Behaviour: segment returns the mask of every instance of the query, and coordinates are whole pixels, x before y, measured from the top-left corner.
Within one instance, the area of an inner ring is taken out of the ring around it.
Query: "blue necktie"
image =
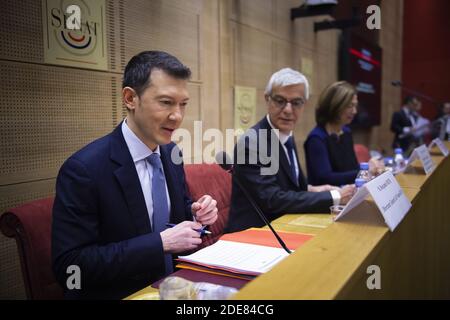
[[[292,137],[291,135],[288,139],[284,144],[288,152],[290,163],[291,174],[296,185],[298,186],[298,180],[295,168],[294,149],[294,142]]]
[[[153,152],[147,159],[153,169],[152,184],[153,217],[153,231],[158,233],[163,231],[167,228],[166,224],[169,223],[169,210],[166,192],[166,186],[165,177],[162,168],[162,163],[159,154]],[[173,265],[172,258],[171,254],[165,254],[165,259],[166,275],[167,275],[173,272]]]

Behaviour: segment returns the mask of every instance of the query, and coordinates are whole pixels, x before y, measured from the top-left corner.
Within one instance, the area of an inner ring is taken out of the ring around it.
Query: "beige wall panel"
[[[0,29],[0,59],[8,59],[35,62],[43,62],[44,58],[43,41],[42,15],[41,10],[41,0],[25,1],[5,0],[1,2],[2,22]]]
[[[254,29],[257,29],[263,32],[269,33],[273,32],[273,12],[276,7],[275,2],[277,1],[269,0],[231,0],[231,12],[230,19],[240,23]]]
[[[54,176],[65,158],[85,144],[93,139],[101,136],[111,130],[113,124],[114,104],[112,83],[118,80],[107,74],[74,69],[7,62],[0,62],[1,95],[0,132],[0,142],[2,169],[0,175],[1,184],[8,184],[45,178]],[[16,72],[19,67],[22,72]]]
[[[235,77],[234,81],[234,85],[249,86],[260,88],[263,88],[268,80],[272,72],[271,68],[272,62],[272,40],[270,36],[255,29],[250,28],[244,25],[236,24],[233,31],[234,51],[234,73]]]
[[[109,69],[113,72],[122,73],[125,63],[124,56],[124,46],[125,22],[123,17],[124,9],[124,4],[122,0],[119,1],[115,0],[106,0],[106,34],[108,53]]]
[[[391,85],[391,81],[401,79],[402,45],[401,39],[403,32],[402,26],[403,8],[403,1],[382,1],[381,5],[382,15],[382,28],[380,34],[380,45],[383,49],[382,64],[383,62],[382,73],[382,100],[381,98],[382,110],[381,116],[382,118],[381,125],[373,128],[371,135],[367,135],[365,141],[371,148],[383,150],[392,154],[392,146],[393,135],[390,131],[390,123],[393,112],[399,110],[401,103],[401,90]]]
[[[290,19],[290,14],[291,8],[294,8],[300,6],[301,2],[296,0],[277,0],[276,3],[276,8],[275,25],[274,29],[277,33],[277,36],[285,40],[292,42],[293,40],[293,34],[295,26],[295,22]]]
[[[201,108],[201,119],[206,128],[215,128],[219,129],[221,126],[220,122],[221,114],[220,109],[221,105],[220,94],[220,59],[219,48],[220,44],[219,27],[219,2],[216,0],[203,0],[203,8],[201,18],[201,76],[201,99],[202,103]]]
[[[234,61],[235,43],[234,30],[235,24],[230,22],[230,15],[232,2],[230,1],[218,0],[219,39],[219,78],[220,120],[220,127],[223,131],[227,128],[232,128],[234,124],[234,114],[232,110],[233,101],[234,71]]]
[[[272,42],[272,48],[273,52],[272,59],[272,70],[276,71],[282,68],[290,67],[299,70],[299,65],[295,65],[294,60],[294,55],[299,55],[297,51],[294,48],[296,47],[290,42],[286,41],[277,39]],[[269,80],[267,78],[266,82]]]
[[[259,88],[257,89],[256,109],[256,117],[255,117],[257,122],[261,120],[266,114],[268,109],[266,102],[264,98],[264,88]]]
[[[200,80],[200,18],[201,10],[192,5],[196,3],[202,3],[199,1],[144,1],[129,0],[125,7],[124,18],[126,23],[125,36],[125,61],[127,61],[134,55],[145,50],[164,50],[176,56],[185,64],[191,68],[193,80]]]

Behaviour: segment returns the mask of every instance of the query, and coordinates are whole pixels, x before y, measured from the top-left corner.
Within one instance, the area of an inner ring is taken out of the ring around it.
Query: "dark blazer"
[[[359,170],[359,165],[355,154],[352,134],[350,128],[343,126],[343,132],[339,137],[336,135],[329,135],[323,127],[317,125],[310,133],[304,144],[308,177],[309,182],[313,185],[318,185],[329,184],[337,186],[354,183],[356,177]]]
[[[413,140],[413,136],[409,135],[403,138],[398,137],[403,133],[403,127],[411,127],[412,125],[411,121],[404,111],[401,110],[393,113],[391,124],[391,130],[395,135],[394,140],[392,145],[394,149],[395,148],[400,147],[406,152]]]
[[[78,299],[121,299],[161,278],[165,273],[163,249],[160,234],[152,232],[143,193],[134,163],[123,136],[120,124],[112,133],[89,144],[73,155],[63,164],[58,175],[56,186],[56,196],[53,211],[52,240],[52,259],[54,273],[62,287],[66,289],[66,278],[71,275],[65,272],[69,265],[79,265],[81,272],[81,289],[65,290],[66,297]],[[177,223],[187,220],[192,220],[191,207],[192,202],[186,194],[183,165],[174,165],[170,159],[170,155],[175,143],[159,146],[171,202],[171,223]]]
[[[318,212],[329,213],[329,208],[333,203],[332,197],[330,192],[318,192],[320,193],[307,192],[307,182],[298,163],[299,173],[298,184],[294,179],[290,173],[290,169],[288,159],[277,137],[278,157],[272,161],[279,161],[279,170],[274,175],[261,175],[260,169],[263,167],[269,167],[270,164],[264,165],[258,160],[257,164],[241,164],[237,163],[237,148],[235,145],[234,156],[235,163],[233,175],[231,205],[226,232],[233,232],[246,229],[250,227],[259,227],[264,225],[264,223],[253,208],[240,189],[236,182],[236,178],[240,181],[256,202],[269,220],[273,220],[287,213],[297,213],[306,212],[311,213]],[[272,157],[271,143],[270,126],[265,116],[264,118],[252,128],[258,133],[262,129],[268,130],[267,139],[268,155]],[[245,143],[245,150],[246,158],[252,152],[248,143]],[[258,143],[259,146],[259,135],[257,135]],[[296,155],[298,150],[295,148]]]

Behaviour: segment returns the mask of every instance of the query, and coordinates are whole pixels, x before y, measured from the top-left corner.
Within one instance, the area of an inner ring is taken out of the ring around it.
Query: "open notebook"
[[[288,256],[285,250],[281,248],[273,235],[269,230],[254,229],[251,229],[240,232],[224,235],[214,244],[189,255],[179,257],[180,267],[195,269],[213,273],[216,270],[223,271],[229,275],[232,274],[239,275],[243,278],[248,278],[248,276],[256,276],[266,272],[272,268],[283,259]],[[279,232],[280,236],[290,249],[294,250],[314,236],[310,235],[287,232]]]

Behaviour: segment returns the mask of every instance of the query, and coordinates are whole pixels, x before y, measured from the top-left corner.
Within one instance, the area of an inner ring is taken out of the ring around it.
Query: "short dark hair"
[[[189,68],[181,63],[177,58],[165,52],[159,51],[144,51],[132,57],[126,66],[123,77],[122,88],[127,87],[127,86],[133,88],[139,97],[145,89],[150,86],[150,77],[153,69],[159,69],[176,78],[186,80],[190,79],[191,73]]]
[[[403,101],[403,104],[406,105],[411,103],[418,98],[414,97],[416,96],[408,95],[410,96],[406,96]]]
[[[355,87],[349,83],[345,81],[340,81],[331,84],[324,89],[320,95],[318,101],[318,105],[316,109],[316,124],[323,127],[327,123],[333,123],[337,121],[342,111],[350,105],[352,100],[353,96],[357,94]]]

